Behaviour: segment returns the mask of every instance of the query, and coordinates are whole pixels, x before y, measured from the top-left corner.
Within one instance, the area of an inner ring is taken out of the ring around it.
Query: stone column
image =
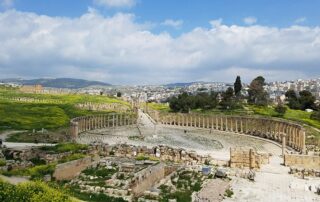
[[[229,131],[228,124],[228,117],[226,116],[224,120],[225,120],[225,130],[228,131]]]
[[[72,140],[75,140],[78,136],[79,133],[78,122],[71,122],[71,136]]]
[[[112,126],[114,129],[115,125],[115,114],[113,114],[112,117]]]
[[[300,136],[301,140],[301,150],[302,154],[306,154],[305,141],[305,131],[306,130],[302,129],[301,138]]]
[[[282,133],[282,155],[284,158],[286,147],[286,134],[284,133]]]
[[[235,118],[235,132],[238,133],[239,132],[238,127],[238,118]]]
[[[232,116],[230,119],[230,128],[232,133],[234,130],[234,124],[233,126],[234,118]]]

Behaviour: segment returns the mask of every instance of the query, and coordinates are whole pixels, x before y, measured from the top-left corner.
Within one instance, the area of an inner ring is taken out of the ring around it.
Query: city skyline
[[[249,82],[257,76],[262,75],[269,81],[277,81],[316,78],[320,75],[320,40],[319,15],[316,8],[320,6],[318,2],[284,1],[264,1],[259,4],[253,1],[232,2],[228,1],[203,1],[199,4],[195,1],[165,1],[123,0],[119,1],[109,0],[83,0],[76,4],[72,1],[45,1],[33,0],[26,2],[19,0],[2,0],[0,16],[0,41],[2,45],[0,49],[0,70],[1,78],[48,78],[67,77],[101,81],[117,85],[140,84],[161,84],[181,82],[203,81],[208,82],[213,81],[232,82],[237,75],[241,75],[244,82]]]

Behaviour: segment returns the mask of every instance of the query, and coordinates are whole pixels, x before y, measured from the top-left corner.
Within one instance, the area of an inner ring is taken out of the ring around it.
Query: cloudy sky
[[[69,77],[103,81],[115,84],[159,84],[175,82],[202,81],[233,81],[238,74],[247,82],[260,74],[270,81],[320,77],[320,1],[316,0],[192,0],[28,0],[0,0],[0,78],[20,77],[25,78],[40,78]]]

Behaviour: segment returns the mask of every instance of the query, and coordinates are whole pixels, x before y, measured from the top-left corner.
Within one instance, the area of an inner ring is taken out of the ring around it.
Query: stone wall
[[[87,157],[85,158],[84,158],[68,162],[60,164],[57,165],[55,171],[54,170],[53,176],[56,180],[60,181],[61,180],[70,180],[79,175],[79,174],[93,163],[93,159],[91,157]]]
[[[301,168],[312,169],[316,169],[320,170],[320,156],[314,156],[302,155],[286,154],[284,157],[284,164],[287,166],[291,166]]]
[[[90,150],[92,155],[109,156],[125,157],[134,158],[138,156],[142,156],[155,158],[164,161],[168,161],[180,163],[183,163],[187,165],[202,164],[206,162],[211,162],[212,158],[208,156],[201,156],[194,152],[189,152],[183,149],[176,148],[172,148],[167,146],[162,146],[162,145],[151,148],[147,148],[146,146],[136,146],[124,144],[115,145],[101,144],[91,145]]]
[[[236,116],[214,115],[189,114],[169,113],[159,114],[151,110],[147,110],[148,114],[156,121],[164,125],[186,127],[192,127],[210,129],[251,135],[272,140],[277,142],[282,143],[282,137],[285,133],[285,141],[286,145],[302,153],[305,153],[305,131],[303,127],[297,124],[290,122],[278,119],[258,118],[254,117]]]
[[[236,148],[231,148],[230,151],[230,167],[233,168],[241,168],[260,169],[261,165],[269,163],[269,154],[263,153],[259,153],[253,149],[249,148],[238,147]]]
[[[125,113],[121,114],[111,113],[112,114],[100,115],[96,115],[79,117],[75,118],[70,121],[70,127],[72,140],[78,137],[79,133],[81,133],[86,131],[104,128],[112,128],[116,127],[123,126],[133,125],[137,123],[137,114],[135,113]]]
[[[87,102],[88,103],[80,103],[75,106],[81,109],[83,109],[95,111],[110,110],[120,112],[126,112],[131,110],[130,107],[119,103],[104,103],[99,104]]]
[[[158,182],[165,177],[165,168],[164,164],[161,163],[154,166],[149,167],[143,170],[136,174],[132,182],[132,186],[129,188],[131,188],[134,195],[140,195],[145,191],[149,189]]]

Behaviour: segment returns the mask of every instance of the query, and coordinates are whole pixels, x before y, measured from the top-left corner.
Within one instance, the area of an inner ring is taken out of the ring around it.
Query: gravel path
[[[253,182],[247,180],[242,178],[235,177],[232,181],[231,186],[234,192],[234,197],[225,199],[224,202],[249,202],[253,201],[258,202],[269,202],[273,201],[282,202],[320,202],[320,196],[315,194],[314,191],[315,186],[320,185],[320,178],[311,178],[308,180],[303,180],[288,174],[289,168],[287,167],[281,166],[282,160],[279,156],[275,156],[271,158],[270,164],[264,165],[260,171],[256,173],[255,181]],[[308,190],[311,185],[313,191]]]

